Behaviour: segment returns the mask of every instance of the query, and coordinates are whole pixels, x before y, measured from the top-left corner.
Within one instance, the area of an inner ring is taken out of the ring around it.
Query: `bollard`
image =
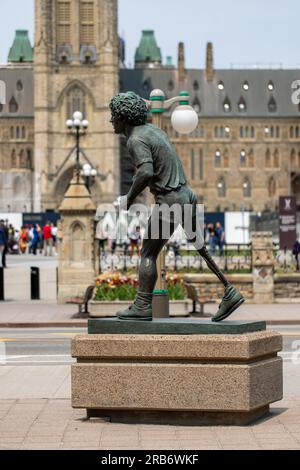
[[[5,300],[4,295],[4,268],[2,267],[0,267],[0,301],[4,301]]]
[[[40,283],[39,268],[37,267],[31,267],[31,300],[40,300]]]

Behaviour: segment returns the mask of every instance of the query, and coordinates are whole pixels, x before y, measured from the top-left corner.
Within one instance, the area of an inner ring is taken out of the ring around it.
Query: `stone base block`
[[[280,334],[268,331],[259,331],[245,334],[163,335],[98,334],[78,336],[72,341],[72,356],[77,358],[77,363],[72,366],[72,407],[88,409],[88,416],[105,416],[115,421],[195,425],[204,424],[231,424],[244,425],[266,414],[270,404],[282,399],[282,359],[276,355],[282,349],[282,339]]]

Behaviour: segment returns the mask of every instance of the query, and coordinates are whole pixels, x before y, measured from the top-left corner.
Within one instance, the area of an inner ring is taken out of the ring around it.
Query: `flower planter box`
[[[90,317],[99,318],[112,317],[116,316],[116,312],[125,309],[133,303],[130,301],[89,301],[88,308]],[[189,315],[189,303],[187,299],[183,300],[178,300],[170,301],[170,317],[185,317]]]

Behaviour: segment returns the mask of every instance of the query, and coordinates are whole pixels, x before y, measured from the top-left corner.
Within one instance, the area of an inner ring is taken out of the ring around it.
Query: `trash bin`
[[[40,300],[40,275],[39,268],[37,267],[31,267],[31,300]]]
[[[169,300],[168,291],[166,290],[154,290],[153,295],[152,306],[153,314],[153,318],[169,318]]]

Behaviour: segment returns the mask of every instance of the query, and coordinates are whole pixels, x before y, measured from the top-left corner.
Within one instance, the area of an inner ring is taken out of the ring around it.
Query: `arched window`
[[[203,150],[201,147],[199,155],[199,179],[202,180],[203,180],[203,174],[204,176],[203,169]]]
[[[26,130],[24,125],[22,128],[22,139],[25,139],[26,137]]]
[[[292,149],[290,159],[290,163],[292,168],[295,168],[296,166],[296,153],[295,149]]]
[[[14,139],[14,129],[13,125],[10,129],[10,138],[13,139]]]
[[[248,140],[249,136],[249,128],[250,127],[246,126],[245,131],[245,136]]]
[[[219,149],[217,149],[215,153],[215,166],[217,167],[221,167],[221,153]]]
[[[270,129],[270,137],[273,138],[274,138],[274,126],[271,126]]]
[[[26,168],[26,158],[24,150],[22,149],[19,154],[20,169],[21,168]]]
[[[194,180],[195,178],[195,154],[194,149],[191,149],[190,158],[190,171],[191,179]]]
[[[95,31],[94,18],[94,2],[92,1],[82,0],[80,3],[80,44],[94,44],[94,35]]]
[[[240,155],[240,165],[242,168],[246,166],[246,152],[243,148],[243,150],[241,150]]]
[[[277,148],[274,152],[273,159],[273,165],[275,168],[279,168],[280,166],[280,158],[278,149]]]
[[[4,112],[3,111],[3,105],[0,101],[0,113]]]
[[[277,111],[277,104],[275,98],[272,96],[269,101],[268,104],[268,108],[269,112],[273,112],[272,113]]]
[[[299,137],[299,126],[296,126],[295,131],[295,138],[298,139]]]
[[[226,184],[224,176],[223,178],[222,176],[219,180],[217,185],[218,195],[219,198],[225,198],[226,196]]]
[[[32,169],[32,154],[31,149],[27,149],[26,153],[27,153],[26,163],[26,167],[29,169]]]
[[[78,85],[74,85],[69,91],[67,97],[67,119],[71,119],[74,113],[74,112],[78,111],[82,112],[84,118],[86,118],[86,95],[84,91]]]
[[[270,168],[271,166],[271,154],[270,149],[267,149],[265,159],[265,164],[266,168]]]
[[[17,160],[16,153],[15,149],[12,150],[11,159],[11,167],[13,168],[17,168],[18,164],[17,166]]]
[[[18,106],[17,102],[14,97],[12,97],[9,103],[9,112],[12,113],[17,113],[18,111]]]
[[[276,137],[277,139],[280,138],[280,127],[278,126],[276,126]]]
[[[268,184],[268,193],[269,197],[274,197],[276,194],[276,182],[273,176],[269,179]]]
[[[240,138],[244,138],[244,129],[241,125],[240,130]]]
[[[243,196],[246,198],[250,198],[252,195],[252,187],[250,179],[247,176],[244,180],[243,185]]]
[[[220,134],[220,138],[223,139],[224,139],[225,135],[225,131],[224,126],[220,126],[219,130]]]
[[[71,6],[70,1],[57,1],[56,22],[56,36],[57,44],[71,44]]]
[[[251,126],[251,137],[252,139],[255,138],[255,127],[253,126]]]
[[[217,138],[219,137],[219,130],[218,126],[215,126],[214,131],[214,137]]]
[[[294,128],[292,125],[290,128],[290,138],[294,138]]]
[[[16,138],[19,139],[20,139],[20,128],[21,127],[17,126],[16,131]]]

